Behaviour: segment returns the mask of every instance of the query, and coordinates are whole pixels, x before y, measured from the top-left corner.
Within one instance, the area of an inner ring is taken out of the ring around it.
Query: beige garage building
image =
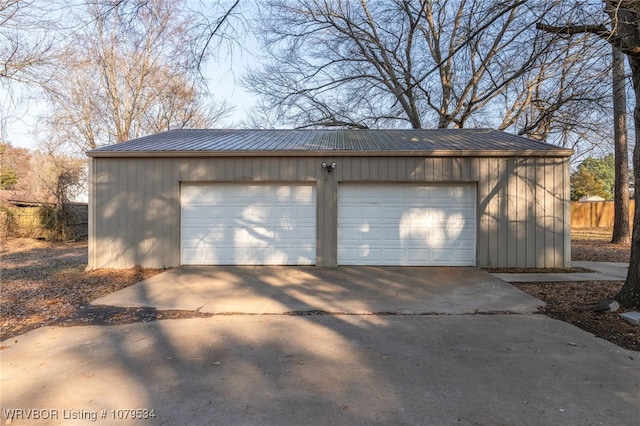
[[[569,160],[572,151],[495,130],[458,129],[454,130],[174,130],[90,151],[89,230],[89,266],[93,268],[170,267],[181,265],[315,265],[326,268],[341,265],[367,265],[525,267],[570,267]]]

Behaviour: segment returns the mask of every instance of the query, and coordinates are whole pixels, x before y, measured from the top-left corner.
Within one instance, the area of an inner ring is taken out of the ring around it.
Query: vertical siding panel
[[[233,159],[234,167],[233,180],[240,181],[245,180],[247,179],[247,175],[244,170],[244,160],[241,158],[235,158]]]
[[[172,173],[160,174],[164,176],[163,191],[162,195],[165,202],[169,207],[169,223],[168,227],[172,230],[167,236],[163,238],[161,243],[164,250],[162,261],[162,267],[167,267],[181,264],[181,215],[180,192],[180,181],[177,170],[174,163],[169,159],[163,159],[163,164],[162,169],[170,170]]]
[[[517,214],[516,221],[516,244],[513,248],[516,252],[516,266],[521,268],[526,266],[526,251],[525,246],[527,243],[525,239],[526,237],[526,229],[527,207],[525,193],[527,188],[525,175],[526,171],[526,167],[522,158],[515,159],[516,167],[516,207]]]
[[[242,164],[242,173],[241,180],[247,180],[245,181],[254,180],[255,178],[255,170],[252,169],[253,159],[251,158],[243,158],[240,160]]]
[[[399,168],[400,166],[398,157],[389,157],[389,171],[388,180],[391,182],[396,182],[399,180],[400,172]]]
[[[338,166],[344,169],[340,171],[341,180],[346,181],[351,181],[359,179],[360,175],[360,171],[362,166],[362,162],[356,158],[349,158],[342,161],[342,166]]]
[[[407,175],[406,171],[408,167],[408,159],[400,157],[394,157],[395,167],[395,173],[394,180],[400,182],[407,182]]]
[[[545,167],[545,202],[544,206],[545,210],[545,259],[544,263],[546,268],[553,267],[555,263],[555,249],[554,245],[555,237],[556,200],[556,187],[555,174],[553,168],[553,159],[544,159]]]
[[[353,160],[357,165],[353,171],[352,180],[357,181],[361,181],[365,180],[369,168],[372,167],[372,163],[363,159],[358,158]]]
[[[175,227],[172,216],[173,210],[167,202],[166,197],[167,187],[166,189],[167,176],[176,178],[175,173],[171,169],[167,167],[166,159],[160,158],[155,158],[151,165],[152,173],[146,176],[146,180],[147,192],[154,195],[148,204],[153,207],[147,214],[151,223],[148,226],[148,233],[146,237],[150,246],[154,253],[154,262],[159,268],[164,265],[165,250],[163,247],[163,240],[170,237],[175,231]],[[158,229],[162,223],[170,223],[172,226],[165,231],[164,235]],[[161,173],[164,169],[165,173]]]
[[[554,184],[554,197],[555,195],[554,208],[554,263],[553,267],[564,267],[565,263],[564,254],[564,236],[565,232],[564,225],[565,200],[564,187],[564,177],[562,161],[561,159],[553,158]]]
[[[394,159],[389,157],[381,157],[380,160],[383,166],[380,170],[383,172],[383,176],[378,176],[378,174],[373,170],[370,177],[370,181],[376,181],[380,179],[387,181],[393,181],[393,176],[394,170],[392,170]]]
[[[495,157],[488,157],[488,175],[490,183],[487,189],[488,194],[488,222],[489,226],[488,231],[489,253],[490,261],[492,266],[496,267],[500,265],[500,246],[499,242],[500,232],[503,225],[503,219],[500,215],[500,198],[503,182],[501,181],[499,172],[502,159]]]
[[[555,238],[554,227],[555,213],[556,207],[555,184],[553,168],[553,159],[545,159],[545,204],[545,225],[544,229],[545,235],[545,267],[553,267],[555,253],[554,244],[554,236]]]
[[[273,167],[275,168],[273,176],[276,176],[279,181],[285,181],[290,180],[288,177],[288,171],[290,162],[290,158],[276,158],[273,162]]]
[[[210,179],[207,173],[208,172],[207,168],[202,160],[194,160],[190,158],[186,158],[185,161],[186,165],[186,169],[190,172],[190,180],[195,181],[205,181]]]
[[[489,195],[489,226],[488,230],[489,246],[489,256],[491,265],[496,266],[500,266],[499,254],[500,248],[499,241],[500,229],[504,220],[500,215],[500,202],[501,183],[499,171],[501,158],[488,158],[489,168],[489,175],[490,183],[488,189]]]
[[[127,267],[122,265],[122,260],[127,256],[132,256],[131,244],[127,244],[129,240],[133,240],[135,236],[135,231],[139,226],[139,213],[134,201],[135,195],[132,195],[129,191],[125,192],[121,189],[124,182],[129,181],[134,188],[136,183],[133,177],[128,174],[128,166],[131,159],[127,159],[119,163],[118,167],[119,171],[117,180],[115,182],[115,193],[114,202],[119,203],[118,210],[125,209],[130,211],[131,232],[122,232],[130,226],[125,219],[124,215],[115,213],[115,227],[119,230],[117,239],[112,246],[113,254],[118,260],[118,267]]]
[[[95,173],[95,167],[96,159],[90,157],[88,160],[88,215],[87,222],[88,230],[87,234],[88,244],[88,268],[91,269],[95,268],[96,262],[96,234],[95,236],[96,223],[95,216],[96,212],[96,208],[95,204],[96,200]]]
[[[372,158],[367,161],[362,161],[364,160],[359,161],[361,165],[359,169],[359,173],[358,181],[365,181],[369,179],[369,173],[372,168],[376,168],[380,166],[377,158]]]
[[[117,181],[118,177],[122,176],[122,164],[113,160],[105,160],[105,164],[108,168],[106,174],[108,189],[108,198],[104,206],[105,211],[108,212],[108,218],[104,220],[108,225],[101,231],[105,234],[103,235],[105,259],[109,262],[113,262],[114,267],[118,267],[116,262],[117,258],[116,253],[116,241],[120,236],[120,232],[119,223],[117,223],[118,217],[114,212],[118,194]]]
[[[545,180],[544,159],[537,159],[536,176],[536,211],[535,226],[536,230],[535,234],[536,248],[536,267],[540,268],[544,267],[545,243],[544,244],[545,206]]]
[[[144,236],[146,231],[145,220],[148,202],[151,194],[146,193],[147,189],[144,177],[147,173],[149,166],[149,161],[134,159],[130,159],[127,163],[131,178],[129,181],[133,184],[133,190],[127,189],[129,199],[129,203],[135,205],[135,212],[133,215],[136,226],[127,237],[128,241],[126,245],[132,251],[128,258],[132,260],[135,265],[139,265],[146,249],[146,242]]]
[[[351,179],[353,181],[360,181],[364,179],[365,172],[368,165],[368,163],[365,159],[352,159],[354,167],[350,167]]]
[[[411,172],[413,169],[415,162],[415,158],[409,158],[404,157],[396,159],[397,165],[397,171],[396,180],[400,181],[405,182],[411,181]]]
[[[478,160],[477,158],[466,157],[464,161],[462,169],[464,180],[474,182],[476,183],[476,262],[478,267],[485,267],[490,266],[481,261],[481,252],[484,246],[485,234],[481,226],[481,220],[483,212],[482,210],[484,201],[481,196],[481,185],[479,181]]]
[[[327,173],[317,181],[317,194],[318,198],[317,207],[317,265],[324,267],[335,267],[337,263],[337,191],[338,187],[337,178]]]
[[[443,167],[442,181],[452,182],[454,180],[453,177],[453,160],[451,157],[447,157],[442,159]]]
[[[217,161],[209,161],[212,159],[203,159],[207,169],[212,171],[212,180],[217,180],[221,181],[226,180],[231,180],[230,178],[233,174],[233,159],[214,159]]]
[[[499,189],[497,211],[499,215],[498,244],[497,254],[498,258],[497,265],[500,267],[508,267],[509,231],[510,222],[508,214],[508,200],[509,180],[507,174],[507,159],[499,158],[497,170],[499,183]]]
[[[98,230],[100,237],[100,242],[99,255],[102,260],[100,268],[112,261],[115,267],[115,256],[113,256],[114,248],[114,240],[117,236],[117,232],[111,230],[118,225],[113,223],[116,219],[111,213],[113,209],[112,204],[115,204],[116,191],[115,184],[116,186],[115,178],[120,171],[118,165],[109,159],[101,159],[102,167],[103,194],[106,198],[100,204],[99,210],[104,222],[102,227]]]
[[[518,195],[516,159],[509,157],[507,166],[508,180],[507,214],[508,229],[507,246],[507,262],[510,267],[515,267],[517,264],[517,246],[518,242],[517,237],[518,204],[517,199]]]
[[[424,158],[420,158],[416,159],[416,164],[414,169],[412,172],[412,177],[414,181],[423,182],[425,181],[425,165],[426,159]]]
[[[282,177],[286,175],[286,171],[287,163],[286,159],[276,157],[272,158],[268,158],[268,172],[266,180],[271,181],[281,181],[286,180]]]
[[[338,166],[340,170],[340,181],[351,181],[356,180],[359,175],[359,170],[361,162],[354,158],[346,158],[342,160],[340,165]]]
[[[370,181],[379,179],[382,180],[386,180],[388,176],[387,159],[382,157],[376,157],[374,161],[373,167],[368,168],[366,172],[366,181]]]
[[[396,157],[389,157],[387,160],[387,176],[386,180],[389,181],[397,181],[398,179],[398,158]]]
[[[306,164],[307,160],[305,159],[299,161],[291,161],[289,165],[289,179],[297,181],[302,181],[306,180],[307,174],[303,172],[306,168]]]
[[[433,180],[433,159],[428,157],[424,159],[423,166],[423,170],[424,174],[423,179],[424,182],[432,182]]]
[[[467,159],[457,158],[450,158],[450,179],[453,181],[459,181],[463,180],[462,178],[461,163]]]
[[[317,161],[319,160],[315,158],[306,160],[303,172],[303,180],[313,180],[320,179],[325,173],[321,166],[322,161]]]
[[[525,243],[526,253],[526,267],[536,267],[536,180],[536,170],[538,166],[538,159],[532,159],[527,161],[526,171],[527,185],[526,193],[527,201],[526,232],[526,239]]]
[[[435,182],[441,182],[442,180],[442,158],[436,157],[432,159],[432,170],[433,172],[432,177],[432,181]]]
[[[569,167],[569,159],[562,160],[563,180],[563,203],[564,201],[563,212],[564,238],[563,244],[564,256],[564,262],[563,267],[567,268],[571,266],[571,225],[570,202],[570,190]]]
[[[489,224],[487,219],[489,212],[489,196],[487,189],[489,184],[488,171],[488,160],[485,158],[478,158],[478,190],[482,208],[478,222],[478,226],[480,231],[477,246],[477,254],[479,266],[491,266],[491,260],[489,254]]]
[[[470,181],[477,182],[477,172],[476,174],[477,166],[477,159],[468,157],[462,160],[462,179],[466,181]]]
[[[416,159],[416,163],[413,171],[412,172],[412,176],[414,180],[415,181],[420,182],[424,182],[425,180],[425,168],[426,170],[425,162],[426,160],[423,156],[422,158],[418,158]]]
[[[135,264],[140,265],[146,261],[151,263],[155,260],[151,249],[151,245],[147,235],[151,236],[149,228],[154,226],[148,220],[154,209],[154,193],[158,188],[151,188],[150,182],[157,176],[152,175],[155,158],[151,158],[146,160],[143,159],[132,161],[131,167],[135,169],[136,180],[135,189],[138,193],[136,198],[141,204],[141,208],[138,215],[140,219],[140,225],[136,230],[136,240],[133,245],[135,248]]]

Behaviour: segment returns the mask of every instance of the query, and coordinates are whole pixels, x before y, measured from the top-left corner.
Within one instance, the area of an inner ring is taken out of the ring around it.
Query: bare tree
[[[637,187],[640,182],[640,19],[640,2],[625,0],[607,0],[599,2],[605,13],[595,14],[589,13],[580,25],[566,24],[555,25],[542,22],[538,23],[538,28],[544,31],[569,36],[586,33],[593,34],[607,41],[626,55],[631,71],[635,99],[634,120],[635,133],[636,137],[633,158],[634,179]],[[636,208],[634,214],[630,261],[627,278],[623,287],[616,297],[623,305],[632,306],[640,306],[640,208]],[[640,191],[635,191],[635,203],[639,206],[640,198]]]
[[[39,84],[45,81],[49,71],[43,72],[43,68],[52,66],[57,58],[57,53],[55,49],[55,29],[58,25],[56,20],[50,17],[51,7],[57,7],[56,2],[50,3],[45,8],[43,2],[33,1],[0,0],[0,83],[7,83],[11,81],[32,84]],[[46,27],[50,31],[43,31]]]
[[[550,11],[544,1],[497,1],[475,0],[443,2],[424,0],[413,2],[399,0],[355,2],[314,0],[270,0],[265,8],[262,33],[268,62],[264,67],[250,71],[244,85],[261,96],[271,115],[275,114],[283,124],[296,126],[395,127],[464,127],[468,125],[500,128],[542,139],[561,134],[559,120],[576,117],[572,124],[582,123],[577,115],[567,105],[589,99],[606,98],[596,80],[604,75],[591,59],[589,66],[577,64],[576,59],[591,58],[584,49],[593,49],[593,43],[556,39],[559,44],[549,43],[549,37],[535,31],[535,22]],[[565,88],[548,84],[560,73],[564,73]],[[568,86],[576,91],[568,94]]]
[[[631,240],[631,233],[629,219],[629,179],[628,160],[626,108],[626,94],[624,54],[612,45],[612,69],[613,91],[614,125],[615,169],[614,202],[614,223],[612,239],[613,244],[629,244]]]
[[[228,110],[227,105],[207,106],[204,101],[204,87],[197,73],[197,63],[186,47],[195,42],[197,36],[189,32],[191,19],[195,19],[184,7],[182,2],[167,0],[106,2],[106,4],[87,2],[84,14],[75,18],[80,21],[89,17],[82,32],[77,32],[73,43],[67,49],[55,79],[46,89],[52,112],[46,119],[50,131],[61,141],[71,141],[80,150],[91,149],[101,145],[120,142],[158,131],[184,127],[210,127]]]
[[[553,35],[547,42],[554,46],[539,57],[537,63],[519,79],[515,81],[504,95],[502,121],[496,128],[513,132],[536,140],[551,141],[561,146],[574,149],[575,153],[573,160],[578,161],[587,154],[601,141],[608,141],[610,137],[610,127],[608,119],[610,110],[610,88],[607,84],[609,64],[600,58],[606,57],[607,44],[586,35],[560,41]],[[584,141],[591,141],[587,145]]]

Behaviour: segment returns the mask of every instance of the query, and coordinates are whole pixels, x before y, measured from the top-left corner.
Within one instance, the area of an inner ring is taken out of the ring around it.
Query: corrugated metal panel
[[[232,130],[216,129],[182,129],[169,131],[97,149],[89,152],[89,156],[100,156],[130,153],[238,153],[293,153],[328,152],[352,154],[377,152],[390,154],[396,152],[493,152],[529,152],[533,155],[543,153],[567,156],[571,154],[571,150],[564,149],[538,141],[491,129],[435,129],[413,130],[259,130],[237,129]]]

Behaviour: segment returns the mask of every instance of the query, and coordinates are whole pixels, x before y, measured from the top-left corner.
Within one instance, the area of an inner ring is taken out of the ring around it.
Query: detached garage
[[[460,129],[452,130],[174,130],[90,151],[89,264],[92,268],[169,267],[180,265],[316,265],[322,267],[364,265],[518,267],[556,268],[570,266],[569,157],[573,151],[493,130]]]

